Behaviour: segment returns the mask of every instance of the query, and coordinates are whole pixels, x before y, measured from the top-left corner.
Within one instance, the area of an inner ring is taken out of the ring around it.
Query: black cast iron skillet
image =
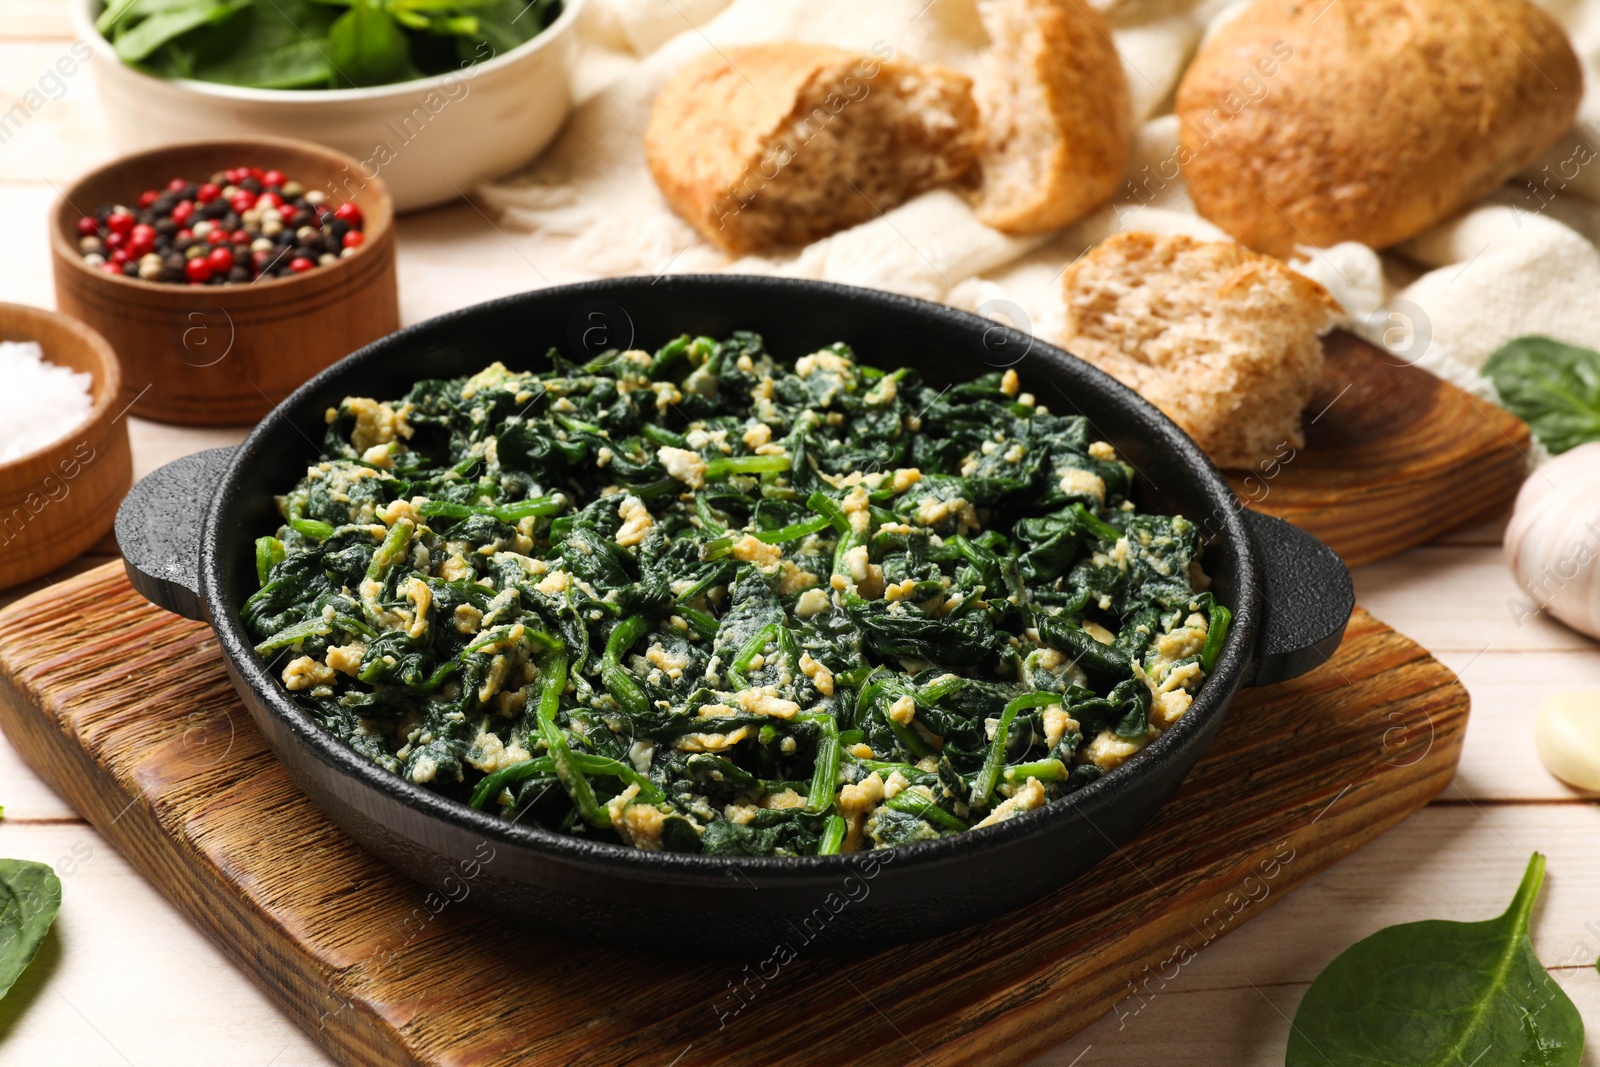
[[[351,355],[304,385],[267,416],[241,446],[188,456],[144,478],[124,500],[115,529],[133,585],[159,606],[214,626],[232,682],[273,750],[308,797],[362,845],[419,881],[457,900],[463,893],[492,911],[576,938],[657,951],[768,952],[781,940],[812,951],[850,951],[924,938],[1022,906],[1079,875],[1150,821],[1212,738],[1239,686],[1273,683],[1316,667],[1337,647],[1354,602],[1348,571],[1320,541],[1280,521],[1242,510],[1227,484],[1192,441],[1149,404],[1102,372],[1035,338],[964,312],[877,291],[769,277],[683,276],[605,281],[547,289],[489,302],[405,329]],[[1185,717],[1137,758],[1068,797],[995,826],[893,850],[826,857],[746,858],[650,853],[513,824],[441,796],[370,764],[320,729],[256,655],[237,608],[255,589],[253,538],[280,525],[273,497],[294,484],[316,457],[326,410],[347,396],[398,397],[417,379],[465,375],[498,358],[514,369],[544,370],[551,345],[583,360],[615,346],[652,349],[683,332],[722,337],[737,329],[759,330],[776,357],[790,360],[842,339],[874,366],[914,366],[934,385],[963,381],[997,367],[1015,366],[1025,389],[1056,411],[1083,413],[1138,471],[1134,494],[1143,509],[1186,515],[1210,534],[1204,565],[1234,620],[1221,657]]]

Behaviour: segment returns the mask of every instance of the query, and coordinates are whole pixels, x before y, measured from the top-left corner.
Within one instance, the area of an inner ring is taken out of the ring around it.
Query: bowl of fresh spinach
[[[508,172],[532,158],[551,141],[571,106],[570,84],[577,44],[576,26],[582,0],[149,0],[71,0],[75,29],[87,48],[112,137],[125,152],[204,137],[277,136],[316,141],[349,154],[360,164],[345,180],[353,189],[381,173],[402,212],[450,201],[480,182]]]
[[[1354,599],[1343,563],[1307,533],[1244,509],[1199,448],[1138,395],[1068,353],[970,314],[887,293],[778,277],[686,276],[612,280],[541,290],[459,311],[391,335],[308,382],[264,420],[241,447],[189,456],[145,478],[123,504],[116,531],[133,583],[158,605],[213,625],[232,680],[266,739],[302,790],[361,844],[427,885],[453,885],[474,856],[473,900],[513,918],[560,915],[559,930],[588,940],[699,953],[753,952],[794,936],[797,917],[822,916],[804,942],[825,952],[920,939],[1014,909],[1080,875],[1151,820],[1213,737],[1237,691],[1314,670],[1339,642]],[[1193,581],[1206,585],[1210,636],[1184,653],[1204,675],[1180,713],[1132,759],[1087,769],[1063,745],[1077,730],[1105,741],[1148,732],[1150,709],[1134,649],[1169,634],[1152,596],[1198,627]],[[870,826],[856,820],[873,778],[905,779]],[[696,427],[750,398],[766,430]],[[466,738],[501,704],[515,727],[494,745]],[[379,733],[396,700],[424,717]],[[715,930],[687,948],[662,930]]]

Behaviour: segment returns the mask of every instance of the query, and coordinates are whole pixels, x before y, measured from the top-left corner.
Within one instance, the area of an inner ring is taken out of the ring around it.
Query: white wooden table
[[[1462,677],[1474,701],[1460,774],[1438,801],[1383,837],[1295,891],[1204,951],[1153,999],[1129,1004],[1038,1061],[1060,1067],[1170,1063],[1223,1067],[1281,1064],[1291,1016],[1309,981],[1340,950],[1383,925],[1425,918],[1482,919],[1503,911],[1533,850],[1547,853],[1550,871],[1534,927],[1534,947],[1590,1023],[1587,1067],[1600,1067],[1600,815],[1594,803],[1551,778],[1537,761],[1530,730],[1539,699],[1561,688],[1600,688],[1600,647],[1542,618],[1517,625],[1507,603],[1518,594],[1500,555],[1501,520],[1356,572],[1357,597],[1375,615],[1424,645]],[[197,932],[0,740],[0,855],[49,861],[63,877],[64,905],[48,949],[0,1007],[0,1067],[27,1064],[307,1067],[333,1061]],[[80,73],[0,146],[0,300],[53,306],[44,219],[55,189],[109,155],[104,124],[88,78]],[[579,278],[536,239],[500,232],[470,204],[401,219],[399,257],[402,312],[407,323],[504,293]],[[13,106],[72,42],[62,0],[5,0],[0,11],[0,113]],[[137,475],[189,451],[238,441],[243,430],[185,431],[132,419],[130,427]],[[112,558],[102,553],[79,560],[50,581]]]

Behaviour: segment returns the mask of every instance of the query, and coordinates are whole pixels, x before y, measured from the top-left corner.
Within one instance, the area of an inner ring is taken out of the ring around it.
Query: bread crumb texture
[[[1382,249],[1415,235],[1491,192],[1557,141],[1573,122],[1582,92],[1582,68],[1563,29],[1553,16],[1527,0],[1346,0],[1330,5],[1295,0],[1258,0],[1205,44],[1184,74],[1175,98],[1181,133],[1178,159],[1198,213],[1253,249],[1286,257],[1299,245],[1325,247],[1351,240]]]
[[[985,131],[981,156],[982,182],[975,206],[981,221],[1015,235],[1060,230],[1109,200],[1124,177],[1132,146],[1131,106],[1123,66],[1106,24],[1094,7],[1076,0],[979,0],[979,14],[991,41],[976,78],[975,95]]]
[[[1126,233],[1112,236],[1071,266],[1063,276],[1067,326],[1062,345],[1139,392],[1183,428],[1220,467],[1249,467],[1304,443],[1300,416],[1321,373],[1323,357],[1319,334],[1329,326],[1339,307],[1324,289],[1279,261],[1229,242],[1205,242],[1182,236]]]
[[[776,246],[802,244],[866,221],[924,191],[953,182],[973,169],[981,137],[970,78],[954,71],[825,46],[790,42],[713,50],[685,65],[668,80],[656,97],[644,140],[649,168],[667,203],[705,238],[731,254],[745,254]]]

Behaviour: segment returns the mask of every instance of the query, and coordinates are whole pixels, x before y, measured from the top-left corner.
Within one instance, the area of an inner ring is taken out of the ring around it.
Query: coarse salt
[[[12,461],[59,440],[84,421],[92,410],[92,375],[46,361],[39,343],[0,342],[0,463]]]

